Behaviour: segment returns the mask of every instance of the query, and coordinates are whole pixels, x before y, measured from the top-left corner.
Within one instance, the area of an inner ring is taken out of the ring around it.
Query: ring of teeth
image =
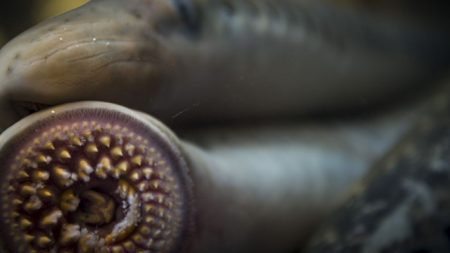
[[[92,121],[67,124],[47,128],[37,137],[22,147],[10,165],[9,171],[2,187],[2,225],[7,228],[8,234],[17,252],[81,252],[117,253],[124,252],[168,252],[178,238],[183,216],[182,209],[184,205],[177,178],[166,156],[158,151],[158,146],[124,126]]]

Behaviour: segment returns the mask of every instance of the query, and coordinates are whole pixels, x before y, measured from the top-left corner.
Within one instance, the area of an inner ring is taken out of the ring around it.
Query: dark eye
[[[13,103],[13,107],[17,114],[23,117],[27,116],[36,112],[44,109],[50,107],[50,105],[26,101],[14,101]]]

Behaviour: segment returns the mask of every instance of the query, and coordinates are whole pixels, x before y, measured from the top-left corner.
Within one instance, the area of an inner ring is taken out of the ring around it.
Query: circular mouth
[[[16,252],[172,252],[181,245],[189,223],[190,211],[189,205],[190,193],[186,166],[177,149],[163,133],[124,113],[109,109],[89,108],[77,108],[72,110],[53,110],[50,117],[44,119],[39,115],[33,117],[40,120],[33,122],[27,121],[28,125],[0,147],[1,185],[1,201],[0,205],[2,212],[0,223],[6,249]]]

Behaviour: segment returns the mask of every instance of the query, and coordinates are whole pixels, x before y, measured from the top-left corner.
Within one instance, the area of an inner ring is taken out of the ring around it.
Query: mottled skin
[[[65,102],[93,99],[114,102],[150,113],[170,124],[184,122],[290,116],[328,111],[370,104],[429,78],[440,64],[435,60],[447,54],[442,49],[441,34],[422,26],[386,18],[329,2],[289,1],[238,1],[96,0],[78,9],[47,21],[31,29],[10,42],[0,51],[0,93],[2,124],[9,125],[18,119],[16,111],[31,110],[23,102],[53,105]]]
[[[351,252],[369,253],[412,252],[449,252],[450,224],[449,213],[450,209],[449,186],[450,171],[449,164],[449,115],[450,105],[449,101],[450,85],[447,79],[441,92],[436,96],[426,112],[418,121],[409,134],[372,168],[365,180],[357,185],[350,199],[336,213],[332,218],[327,221],[314,237],[305,253]]]

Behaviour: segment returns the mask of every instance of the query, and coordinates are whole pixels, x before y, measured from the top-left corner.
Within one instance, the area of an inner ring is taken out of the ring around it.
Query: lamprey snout
[[[155,30],[158,26],[177,19],[174,7],[167,1],[94,1],[77,9],[46,21],[13,39],[0,50],[0,108],[2,119],[0,127],[7,127],[18,120],[23,111],[28,111],[36,105],[55,105],[72,101],[93,100],[112,101],[132,107],[148,105],[159,90],[162,72],[171,70],[169,66],[173,65],[173,58],[161,41],[161,37]],[[136,6],[136,2],[140,2],[140,6]],[[146,95],[142,96],[143,89]]]
[[[132,111],[110,105],[101,107],[95,103],[81,103],[73,106],[56,108],[31,115],[3,133],[0,138],[1,207],[2,213],[0,220],[3,245],[10,252],[177,252],[183,249],[192,222],[191,187],[187,166],[176,146],[172,144],[171,136],[162,131],[160,127],[138,119]]]

